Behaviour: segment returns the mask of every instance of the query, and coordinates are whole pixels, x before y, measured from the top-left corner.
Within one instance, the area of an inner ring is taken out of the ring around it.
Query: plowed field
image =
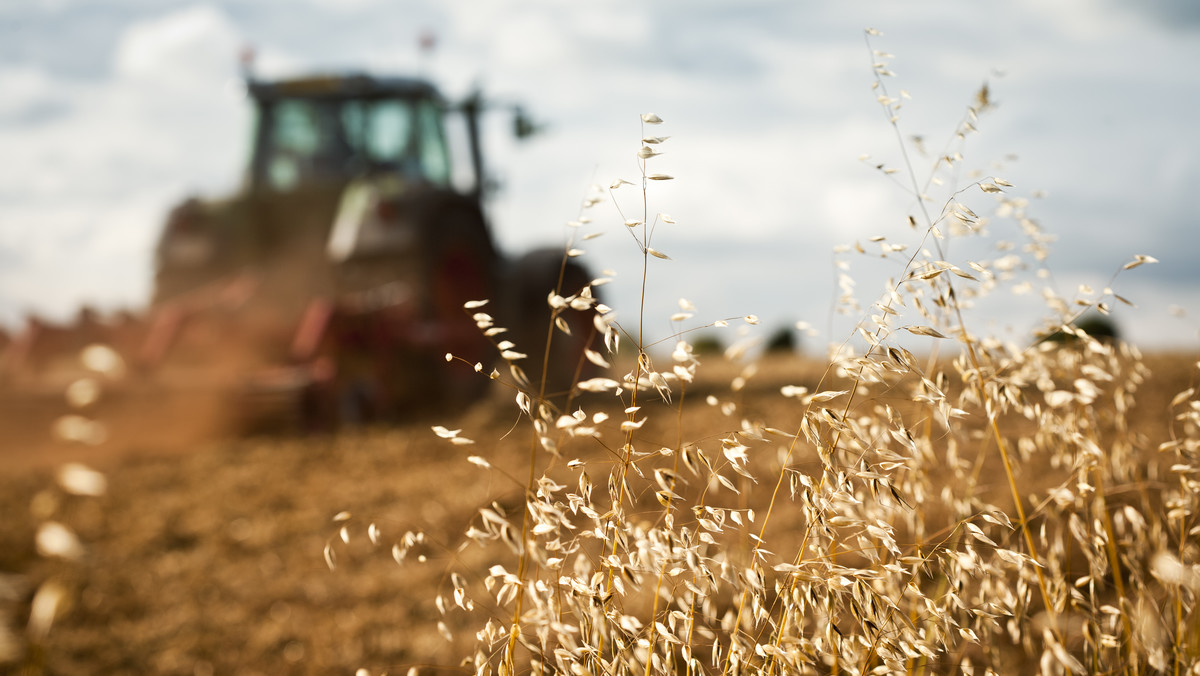
[[[445,622],[455,641],[447,642],[439,632],[435,593],[446,588],[448,565],[455,556],[478,557],[473,548],[455,553],[477,509],[492,502],[520,510],[523,483],[505,477],[527,474],[530,439],[507,395],[499,395],[459,415],[330,437],[269,437],[199,443],[183,451],[144,445],[104,449],[60,447],[44,458],[11,459],[22,450],[8,446],[0,484],[0,630],[0,653],[38,673],[67,674],[351,674],[360,668],[400,675],[416,665],[425,673],[454,669],[468,653],[477,624],[462,625],[462,612],[448,612]],[[685,398],[681,411],[661,404],[648,406],[645,438],[673,446],[680,419],[689,441],[712,438],[738,426],[742,417],[766,419],[774,426],[786,426],[796,404],[779,396],[780,384],[815,385],[815,364],[790,359],[772,361],[741,393],[729,393],[730,368],[719,368]],[[1139,391],[1134,426],[1151,440],[1165,437],[1169,398],[1189,385],[1190,359],[1164,358],[1150,361],[1156,377]],[[74,458],[105,473],[108,491],[98,497],[71,495],[56,484],[55,467]],[[78,537],[85,551],[77,561],[40,556],[34,542],[39,523],[65,523]],[[26,630],[34,591],[49,581],[62,591],[52,626],[30,640]],[[401,566],[393,559],[392,546],[416,529],[427,533],[429,541],[412,549]],[[474,444],[454,447],[429,431],[434,423],[462,429]],[[736,416],[726,417],[705,400],[706,391],[741,404]],[[604,456],[603,446],[566,446],[563,457]],[[465,460],[469,454],[487,458],[498,471],[487,472]],[[588,405],[621,416],[620,403],[605,399]],[[488,562],[467,560],[459,568],[486,567]]]

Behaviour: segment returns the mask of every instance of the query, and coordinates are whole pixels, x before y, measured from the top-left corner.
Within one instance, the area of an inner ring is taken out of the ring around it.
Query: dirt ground
[[[23,450],[0,440],[0,672],[6,648],[30,674],[352,674],[359,668],[402,675],[415,665],[424,673],[455,672],[473,638],[457,612],[444,619],[456,640],[449,642],[439,633],[435,594],[446,587],[447,572],[463,533],[478,508],[493,502],[520,508],[521,487],[498,472],[486,472],[465,460],[469,454],[486,457],[496,467],[519,476],[530,448],[524,428],[508,433],[518,418],[509,396],[501,394],[459,415],[328,437],[265,437],[189,444],[113,443],[106,448],[31,443]],[[715,414],[703,396],[708,390],[741,401],[744,415],[787,420],[789,401],[778,396],[780,384],[815,385],[816,365],[797,359],[772,362],[740,395],[730,395],[726,384],[735,371],[718,369],[686,399],[682,414],[691,439],[725,432],[738,421]],[[1163,357],[1152,363],[1157,378],[1139,393],[1138,423],[1163,436],[1169,399],[1189,384],[1191,359]],[[75,562],[39,556],[34,533],[45,520],[67,524],[77,535],[85,551]],[[104,473],[108,490],[98,498],[69,494],[56,485],[55,468],[75,459]],[[61,603],[48,632],[29,641],[26,624],[35,590],[49,583],[61,590]],[[391,546],[418,529],[431,536],[398,566]],[[430,432],[432,423],[460,429],[477,444],[453,447]],[[664,445],[673,445],[674,411],[662,433]],[[604,453],[602,449],[571,447],[563,455]],[[649,418],[670,410],[649,408]],[[367,531],[377,529],[376,545]]]

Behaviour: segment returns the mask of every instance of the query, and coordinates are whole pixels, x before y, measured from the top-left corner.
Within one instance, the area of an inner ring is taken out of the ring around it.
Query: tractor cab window
[[[367,161],[379,164],[393,164],[399,166],[416,162],[412,116],[405,101],[396,100],[370,102],[352,101],[344,105],[342,112],[343,125],[355,148],[359,150]]]
[[[440,109],[431,100],[383,99],[378,100],[346,102],[342,111],[342,124],[351,145],[367,169],[395,171],[407,177],[418,178],[442,185],[449,183],[450,172],[445,140],[442,130]]]
[[[449,185],[452,179],[448,145],[442,123],[442,109],[432,101],[422,100],[416,105],[418,132],[420,143],[420,155],[423,172],[430,180],[440,185]]]
[[[265,184],[273,190],[287,191],[312,181],[345,180],[366,172],[394,172],[410,178],[447,186],[451,179],[450,163],[442,124],[440,107],[434,101],[397,98],[342,100],[286,99],[274,103],[260,114],[265,134],[260,167]]]
[[[349,152],[344,139],[330,119],[330,104],[322,101],[293,99],[279,101],[272,106],[264,117],[266,125],[265,161],[263,165],[267,184],[275,190],[290,190],[305,182],[338,178],[344,171]]]

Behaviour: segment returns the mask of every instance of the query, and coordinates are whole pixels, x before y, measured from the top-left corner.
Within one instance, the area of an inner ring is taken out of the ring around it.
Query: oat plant
[[[518,422],[507,436],[527,444],[520,461],[460,429],[433,428],[483,474],[501,497],[481,507],[459,544],[450,533],[436,535],[449,569],[437,602],[444,633],[465,658],[459,667],[474,674],[534,674],[1200,673],[1200,548],[1200,397],[1194,387],[1173,398],[1170,411],[1138,411],[1136,398],[1149,370],[1135,346],[1090,335],[1075,324],[1087,312],[1108,313],[1127,300],[1115,292],[1119,273],[1103,288],[1061,293],[1049,271],[1051,237],[1031,214],[1031,204],[1005,179],[969,171],[968,144],[992,102],[985,84],[922,174],[902,128],[903,93],[892,94],[891,56],[873,49],[878,33],[867,31],[875,95],[901,151],[901,166],[874,165],[912,200],[906,237],[851,243],[837,252],[839,310],[858,319],[813,378],[781,386],[774,405],[749,409],[739,395],[756,376],[753,364],[742,368],[723,391],[701,390],[701,363],[690,340],[696,329],[758,323],[754,316],[692,324],[697,309],[683,300],[667,335],[646,335],[647,270],[667,262],[673,219],[655,210],[654,185],[672,177],[657,170],[668,143],[657,115],[644,114],[633,180],[618,179],[588,198],[573,230],[605,224],[628,233],[642,265],[642,301],[630,326],[597,299],[602,277],[581,288],[558,288],[549,293],[550,341],[575,339],[581,312],[602,339],[582,354],[605,374],[576,380],[567,398],[548,398],[545,386],[524,376],[526,356],[487,312],[482,299],[466,308],[498,349],[504,368],[483,374],[510,392]],[[975,308],[999,292],[1020,294],[1045,305],[1045,324],[1016,339],[979,333]],[[859,256],[883,259],[894,272],[878,298],[859,300],[852,271]],[[1132,416],[1153,414],[1172,421],[1159,447],[1131,427]],[[426,536],[411,534],[392,551],[404,554]],[[574,238],[563,258],[578,256],[589,235]],[[1155,261],[1139,254],[1117,273]]]

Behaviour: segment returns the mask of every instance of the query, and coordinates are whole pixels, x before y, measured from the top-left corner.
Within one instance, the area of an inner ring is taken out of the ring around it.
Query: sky
[[[500,187],[487,206],[498,242],[510,258],[539,246],[561,246],[572,231],[602,234],[581,244],[587,266],[615,273],[603,296],[627,327],[638,325],[642,256],[622,222],[643,212],[639,193],[626,186],[581,212],[594,187],[639,178],[636,154],[643,134],[670,136],[648,169],[676,177],[653,184],[646,210],[672,217],[657,227],[651,245],[671,258],[651,261],[644,325],[652,338],[722,319],[757,314],[764,334],[802,321],[813,328],[802,344],[818,350],[851,334],[859,314],[837,314],[837,263],[847,264],[863,313],[900,269],[899,259],[834,251],[856,242],[878,253],[880,237],[913,250],[928,245],[907,223],[919,206],[906,184],[903,146],[921,184],[944,149],[962,153],[961,169],[927,192],[935,214],[951,196],[984,218],[987,236],[948,241],[944,255],[957,266],[997,256],[997,242],[1014,242],[1019,255],[1024,236],[1012,220],[994,215],[997,195],[963,189],[978,177],[1000,177],[1008,198],[1027,200],[1025,214],[1053,236],[1045,278],[1020,269],[1012,285],[997,290],[966,318],[971,331],[1021,342],[1048,312],[1037,289],[1045,284],[1071,299],[1080,285],[1112,289],[1137,307],[1116,304],[1114,319],[1125,337],[1146,349],[1195,349],[1200,335],[1200,238],[1192,195],[1200,179],[1195,111],[1200,108],[1200,6],[1187,0],[966,3],[949,0],[807,3],[781,0],[608,2],[392,0],[0,0],[0,323],[18,327],[29,312],[60,321],[85,304],[107,310],[144,307],[151,292],[153,246],[168,208],[189,195],[221,197],[236,189],[245,163],[248,119],[237,55],[252,46],[260,77],[346,70],[429,76],[452,99],[479,87],[497,103],[519,103],[545,126],[541,134],[519,143],[505,132],[511,120],[499,109],[485,128],[488,169]],[[874,50],[886,53],[888,93],[902,101],[894,131],[872,88]],[[985,81],[990,103],[962,145],[953,136]],[[696,306],[693,318],[673,325],[680,297]],[[1160,261],[1112,276],[1137,254]],[[665,124],[644,130],[639,115],[654,112]],[[417,47],[426,31],[437,38],[431,53]],[[583,214],[592,220],[580,229],[567,226]]]

